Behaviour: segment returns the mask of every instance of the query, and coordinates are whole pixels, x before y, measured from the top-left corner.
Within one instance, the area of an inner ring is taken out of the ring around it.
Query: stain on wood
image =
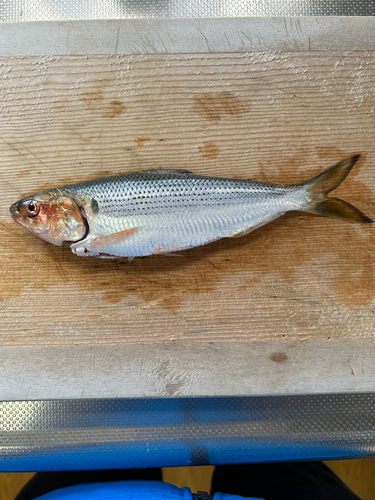
[[[275,352],[270,356],[270,360],[276,363],[283,363],[287,361],[288,360],[288,356],[285,353],[281,352]]]
[[[198,173],[281,183],[301,182],[350,155],[361,152],[362,158],[334,195],[356,205],[370,217],[375,218],[375,170],[373,87],[375,75],[372,52],[281,54],[268,58],[263,54],[235,55],[111,57],[63,57],[48,62],[43,76],[30,72],[37,57],[4,59],[4,65],[12,65],[7,78],[0,76],[4,94],[0,148],[0,300],[2,327],[0,334],[1,345],[45,345],[231,341],[312,339],[372,337],[374,329],[375,249],[374,227],[296,213],[289,214],[241,238],[224,240],[184,252],[182,257],[154,256],[127,262],[74,257],[69,248],[56,247],[38,239],[11,221],[8,207],[24,194],[106,175],[152,168],[185,168]],[[173,374],[166,380],[170,393],[177,394],[183,381]],[[67,99],[56,114],[55,101]],[[50,76],[53,83],[43,88],[44,79]],[[123,68],[130,63],[130,71],[124,79]],[[163,137],[141,147],[150,137]],[[114,120],[108,120],[103,114],[112,112]],[[104,83],[96,82],[99,71]],[[301,103],[309,107],[308,117]],[[275,346],[275,354],[285,351]]]
[[[16,174],[18,178],[19,177],[23,177],[28,175],[31,173],[27,170],[25,170],[20,172],[19,172]]]
[[[219,152],[219,150],[216,144],[211,142],[205,142],[203,146],[199,146],[199,150],[203,157],[209,159],[214,159],[218,156]]]
[[[92,90],[91,91],[87,91],[83,93],[81,98],[84,103],[89,105],[103,101],[104,97],[102,93],[103,92]]]
[[[106,108],[105,112],[103,113],[103,117],[106,118],[115,118],[119,116],[126,111],[126,107],[125,106],[121,101],[117,100],[112,100]]]
[[[144,142],[149,141],[152,139],[148,137],[136,137],[138,138],[134,139],[135,143],[136,143],[137,147],[143,147],[144,143]]]
[[[249,104],[244,100],[242,100],[238,97],[227,91],[224,91],[216,93],[205,93],[194,97],[195,103],[194,110],[206,119],[213,122],[217,122],[226,115],[235,116],[249,111]]]

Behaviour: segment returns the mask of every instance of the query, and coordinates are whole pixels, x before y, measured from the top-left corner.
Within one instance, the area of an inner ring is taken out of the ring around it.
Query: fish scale
[[[248,202],[251,197],[258,198],[271,193],[275,196],[284,195],[286,191],[295,192],[288,186],[271,185],[258,182],[233,180],[222,178],[209,178],[191,174],[175,179],[171,176],[171,170],[166,174],[152,175],[152,181],[148,180],[149,173],[127,174],[106,178],[96,181],[85,182],[65,187],[64,190],[71,195],[91,196],[100,204],[102,209],[115,215],[124,216],[124,210],[128,209],[128,214],[149,212],[159,208],[163,209],[211,205],[217,206],[231,204],[242,199]]]
[[[373,222],[356,208],[341,200],[327,197],[328,193],[342,182],[358,159],[357,155],[345,160],[305,182],[293,185],[271,184],[254,181],[202,176],[180,170],[150,170],[112,176],[60,187],[33,195],[13,204],[10,209],[14,219],[39,237],[57,245],[68,244],[73,252],[80,256],[113,257],[132,257],[175,252],[206,244],[225,237],[242,236],[291,210],[304,211],[359,222]]]
[[[89,227],[93,234],[108,236],[116,230],[121,231],[134,228],[140,228],[134,234],[105,248],[105,253],[112,255],[122,254],[131,257],[186,249],[204,244],[226,236],[232,236],[260,223],[259,219],[266,220],[278,216],[292,206],[297,208],[302,204],[298,197],[301,190],[287,186],[270,185],[258,182],[218,178],[209,178],[184,172],[166,170],[126,174],[65,187],[64,191],[71,196],[91,196],[97,203],[99,208],[96,221]],[[276,201],[280,196],[288,197],[288,204],[279,205]],[[114,224],[111,218],[121,219],[120,223]],[[79,253],[81,244],[73,247]]]

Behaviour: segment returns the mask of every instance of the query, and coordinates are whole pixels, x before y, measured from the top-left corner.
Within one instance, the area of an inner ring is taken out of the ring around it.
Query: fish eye
[[[34,217],[38,215],[40,207],[40,204],[37,202],[32,200],[26,203],[26,212],[29,217]]]

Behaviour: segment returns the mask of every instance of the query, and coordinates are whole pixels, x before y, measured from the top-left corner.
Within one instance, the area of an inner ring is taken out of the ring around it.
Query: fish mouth
[[[22,214],[19,210],[19,202],[17,202],[13,204],[9,207],[9,210],[13,221],[24,227],[30,231],[32,231],[31,230],[24,218]]]
[[[19,219],[21,215],[18,209],[19,203],[20,202],[15,202],[10,206],[9,210],[14,221],[19,222]]]

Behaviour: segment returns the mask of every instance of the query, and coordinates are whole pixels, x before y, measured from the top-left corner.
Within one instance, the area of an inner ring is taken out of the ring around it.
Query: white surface
[[[189,53],[286,51],[337,50],[368,50],[375,49],[375,17],[326,17],[268,18],[168,19],[143,19],[29,22],[0,24],[0,56],[53,55],[117,54]]]
[[[217,396],[295,394],[375,391],[375,353],[373,339],[290,342],[215,343],[152,345],[70,347],[4,348],[0,350],[0,400],[14,400],[131,397]]]

